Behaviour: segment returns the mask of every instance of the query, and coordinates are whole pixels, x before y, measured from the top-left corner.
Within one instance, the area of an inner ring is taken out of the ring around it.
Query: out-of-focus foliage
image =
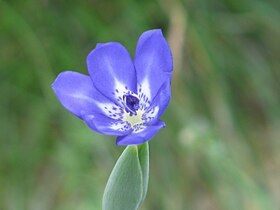
[[[280,208],[280,44],[280,2],[275,0],[212,0],[180,0],[136,1],[130,0],[110,1],[94,0],[90,1],[12,0],[0,0],[0,193],[0,210],[100,210],[103,191],[112,168],[123,148],[115,146],[114,138],[94,133],[79,120],[62,108],[51,89],[51,84],[59,72],[70,69],[87,74],[85,58],[98,42],[118,41],[125,45],[133,55],[138,37],[144,30],[161,27],[171,46],[174,57],[173,98],[163,118],[167,125],[150,143],[150,182],[147,198],[141,209],[168,210],[276,210]]]

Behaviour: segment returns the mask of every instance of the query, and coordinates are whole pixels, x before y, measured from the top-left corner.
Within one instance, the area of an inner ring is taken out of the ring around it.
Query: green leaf
[[[106,186],[103,197],[103,210],[137,210],[143,201],[146,195],[148,186],[149,168],[149,154],[148,143],[137,146],[128,146],[121,155],[112,171]]]

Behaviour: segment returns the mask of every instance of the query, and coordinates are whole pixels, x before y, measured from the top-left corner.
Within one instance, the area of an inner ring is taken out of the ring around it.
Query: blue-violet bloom
[[[111,42],[102,44],[97,44],[87,57],[87,67],[90,76],[71,71],[67,71],[60,73],[52,85],[53,90],[63,106],[72,113],[83,120],[91,129],[100,133],[104,134],[117,136],[116,144],[121,145],[130,145],[143,143],[151,139],[161,128],[165,127],[165,123],[159,119],[168,105],[171,95],[170,85],[171,79],[171,72],[173,68],[171,51],[160,29],[145,31],[139,38],[133,62],[126,48],[119,43],[115,42]]]

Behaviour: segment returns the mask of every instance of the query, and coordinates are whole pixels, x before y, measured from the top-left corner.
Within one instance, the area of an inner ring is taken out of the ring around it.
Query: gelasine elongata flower
[[[60,73],[52,85],[52,87],[58,99],[65,108],[81,119],[93,130],[103,134],[118,136],[116,142],[119,145],[126,145],[141,144],[151,139],[161,128],[165,127],[165,123],[159,119],[168,105],[171,95],[170,85],[171,79],[171,72],[173,68],[171,51],[160,29],[145,31],[140,37],[137,44],[135,56],[133,61],[125,47],[116,42],[111,42],[97,45],[90,53],[87,57],[87,64],[89,76],[79,73],[71,71],[67,71]]]

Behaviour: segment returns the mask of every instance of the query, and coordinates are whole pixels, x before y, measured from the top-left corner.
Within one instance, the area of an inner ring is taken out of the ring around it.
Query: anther
[[[132,115],[132,113],[135,114],[136,114],[136,112],[139,108],[139,98],[137,96],[131,95],[124,95],[123,98],[124,102],[126,106],[128,112],[129,111]]]

